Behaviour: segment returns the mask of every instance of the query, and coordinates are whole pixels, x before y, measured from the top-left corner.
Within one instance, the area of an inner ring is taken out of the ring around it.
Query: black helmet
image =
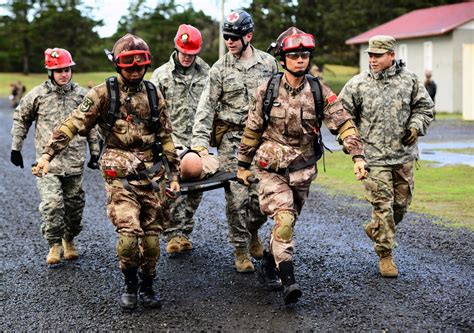
[[[233,10],[230,14],[226,16],[223,26],[222,30],[223,34],[227,34],[242,37],[246,35],[254,30],[254,23],[251,16],[246,11],[240,10]]]

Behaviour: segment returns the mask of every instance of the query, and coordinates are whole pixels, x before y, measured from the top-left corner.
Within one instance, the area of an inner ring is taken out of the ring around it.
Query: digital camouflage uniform
[[[197,106],[208,75],[209,67],[207,63],[197,56],[193,65],[184,71],[176,65],[177,59],[177,51],[172,53],[169,61],[154,71],[150,81],[160,88],[166,101],[169,114],[173,129],[172,138],[178,150],[191,146],[192,129]],[[165,229],[164,234],[168,240],[177,236],[184,236],[188,238],[193,229],[194,225],[193,217],[197,209],[202,198],[202,193],[192,193],[178,197],[174,200],[168,200],[170,208],[170,225]]]
[[[99,139],[97,129],[93,129],[87,137],[78,137],[73,140],[67,149],[61,152],[51,164],[49,173],[44,178],[37,178],[37,184],[41,200],[39,210],[42,221],[41,230],[44,237],[50,245],[60,243],[62,239],[71,240],[78,235],[82,228],[81,220],[85,203],[84,192],[82,188],[84,163],[86,156],[86,146],[88,141],[91,155],[99,155]],[[21,151],[24,140],[32,123],[35,122],[35,138],[36,158],[40,159],[44,147],[52,132],[81,102],[87,91],[83,88],[72,82],[60,87],[49,80],[36,87],[23,97],[13,116],[12,139],[12,150]]]
[[[274,257],[277,267],[282,261],[293,261],[294,243],[292,237],[293,230],[286,238],[279,237],[279,221],[274,216],[283,212],[298,216],[308,195],[311,182],[317,177],[317,167],[315,163],[299,170],[286,173],[278,171],[315,158],[315,151],[313,146],[314,138],[319,132],[316,116],[315,103],[309,82],[305,79],[302,84],[304,88],[291,91],[283,74],[279,87],[278,96],[274,101],[271,109],[268,127],[264,130],[264,116],[262,108],[267,88],[267,82],[258,87],[256,94],[256,98],[252,101],[246,126],[246,133],[248,130],[261,135],[260,142],[247,141],[245,136],[240,146],[238,157],[239,163],[250,164],[254,160],[259,180],[258,189],[258,195],[261,211],[268,216],[275,219],[275,224],[270,239],[270,252]],[[337,102],[337,97],[327,86],[321,84],[324,107],[323,122],[332,133],[337,133],[338,129],[351,117],[342,107],[341,103]],[[362,144],[358,135],[350,135],[344,141],[344,147],[353,156],[363,156]]]
[[[107,195],[107,214],[119,234],[117,249],[121,270],[139,267],[144,274],[154,276],[157,262],[160,254],[159,235],[162,230],[162,221],[167,220],[166,211],[162,209],[165,188],[164,167],[160,168],[151,179],[160,190],[154,191],[149,179],[137,180],[137,172],[153,166],[153,155],[151,149],[156,140],[160,140],[165,148],[164,153],[168,160],[172,174],[177,175],[177,157],[173,145],[165,144],[171,142],[171,124],[168,117],[164,100],[161,94],[158,90],[159,127],[155,132],[150,126],[150,109],[146,89],[143,82],[135,88],[128,88],[119,76],[118,80],[120,107],[120,113],[108,137],[107,144],[100,163],[105,182],[105,188]],[[101,132],[105,133],[107,115],[109,108],[109,100],[106,84],[104,83],[90,90],[79,107],[71,115],[53,134],[53,138],[42,152],[54,157],[68,144],[71,136],[86,135],[97,123]]]
[[[209,77],[198,105],[193,132],[192,147],[201,146],[208,147],[210,139],[214,117],[228,125],[230,130],[225,133],[218,148],[219,164],[224,167],[224,171],[237,172],[237,153],[249,110],[251,98],[260,84],[267,81],[273,73],[277,73],[277,66],[275,58],[251,46],[253,52],[252,57],[243,62],[228,52],[211,67]],[[266,220],[266,216],[261,213],[258,204],[258,196],[254,188],[248,188],[236,182],[231,182],[229,191],[225,192],[227,204],[227,219],[229,227],[229,241],[237,248],[248,248],[252,231],[256,232]]]
[[[368,201],[373,205],[372,219],[369,225],[375,244],[375,251],[381,256],[391,252],[395,245],[395,227],[402,219],[412,199],[413,187],[413,165],[418,156],[418,145],[406,146],[401,143],[406,129],[415,128],[420,136],[425,135],[428,127],[433,118],[433,109],[434,105],[428,94],[416,75],[408,71],[401,62],[395,62],[392,66],[381,72],[366,71],[352,78],[345,86],[339,96],[345,109],[352,115],[359,131],[365,147],[365,156],[370,169],[369,176],[364,182],[365,191]]]

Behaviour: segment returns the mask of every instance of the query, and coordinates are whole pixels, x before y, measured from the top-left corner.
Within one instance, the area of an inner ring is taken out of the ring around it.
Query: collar
[[[168,70],[171,75],[173,71],[175,71],[184,75],[192,73],[191,69],[194,70],[200,71],[201,69],[203,60],[197,55],[196,55],[194,63],[187,69],[183,72],[178,68],[183,68],[176,62],[178,62],[177,57],[177,52],[175,49],[171,55],[167,64],[168,66]]]
[[[287,80],[285,76],[286,75],[283,75],[282,80],[284,89],[293,97],[297,95],[304,89],[306,82],[306,77],[304,77],[301,83],[298,87],[295,88],[290,85]]]
[[[76,85],[76,84],[73,83],[72,80],[70,81],[66,84],[62,86],[59,86],[55,84],[52,80],[48,80],[47,83],[49,87],[51,90],[60,94],[64,94],[74,89]]]
[[[405,66],[405,63],[401,60],[395,60],[391,66],[383,71],[379,72],[373,72],[371,69],[369,72],[369,76],[370,76],[376,80],[386,79],[386,78],[394,76],[401,72]]]
[[[252,56],[244,61],[245,61],[249,64],[249,68],[254,66],[255,64],[259,63],[263,64],[264,62],[263,58],[262,57],[253,46],[253,45],[250,44],[249,46],[252,50]],[[227,52],[225,56],[228,63],[229,63],[233,66],[234,66],[240,63],[239,61],[240,59],[229,52]]]

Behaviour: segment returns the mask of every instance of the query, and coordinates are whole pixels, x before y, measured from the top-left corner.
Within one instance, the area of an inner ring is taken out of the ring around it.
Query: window
[[[433,64],[433,46],[431,41],[427,41],[429,42],[424,42],[424,69],[427,70],[432,70]]]
[[[400,44],[399,47],[399,59],[403,59],[405,63],[408,63],[408,54],[407,45],[405,44]]]

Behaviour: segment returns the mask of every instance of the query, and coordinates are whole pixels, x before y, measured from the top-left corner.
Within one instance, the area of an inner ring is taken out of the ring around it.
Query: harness
[[[117,119],[120,117],[120,95],[117,77],[113,76],[106,79],[106,83],[108,96],[110,102],[106,120],[104,135],[104,143],[101,148],[102,153],[105,149],[109,137]],[[170,170],[166,158],[163,153],[162,143],[156,140],[152,147],[154,165],[147,169],[141,171],[136,174],[127,176],[121,180],[125,188],[130,191],[131,188],[127,181],[142,180],[148,180],[164,165],[168,175],[170,174]],[[157,132],[160,128],[159,117],[159,113],[157,89],[151,81],[143,80],[147,93],[148,100],[150,108],[150,115],[149,126],[153,132]],[[157,185],[152,182],[151,183],[154,189]]]
[[[270,115],[273,104],[275,100],[278,96],[280,83],[284,73],[280,72],[273,75],[268,82],[262,109],[263,111],[263,132],[267,128],[270,120]],[[324,148],[330,151],[323,143],[321,131],[318,131],[313,140],[314,156],[308,160],[280,169],[274,171],[277,173],[283,175],[287,175],[291,172],[303,169],[311,165],[314,165],[322,156],[324,164]],[[321,128],[322,122],[324,115],[324,101],[322,94],[321,85],[318,78],[306,73],[305,76],[310,85],[311,91],[313,96],[316,114],[316,124],[318,129]],[[316,129],[314,131],[316,134]]]

